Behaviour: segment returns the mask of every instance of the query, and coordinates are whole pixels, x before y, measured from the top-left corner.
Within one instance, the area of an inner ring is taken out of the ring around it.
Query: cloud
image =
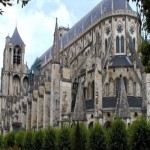
[[[0,66],[2,67],[3,60],[2,62],[3,51],[5,46],[5,38],[8,34],[8,32],[11,37],[16,26],[16,20],[17,22],[17,27],[21,37],[26,45],[25,56],[25,61],[27,61],[29,66],[30,67],[36,58],[37,57],[41,56],[51,45],[52,47],[53,40],[53,36],[55,24],[55,18],[58,17],[58,21],[60,26],[68,26],[68,24],[72,25],[76,20],[76,18],[72,12],[70,13],[69,11],[63,3],[59,0],[40,0],[29,3],[23,10],[20,6],[16,5],[12,6],[14,7],[8,7],[4,8],[4,13],[2,17],[1,15],[0,28],[1,35],[0,40],[1,40],[0,45],[1,50],[0,53]],[[44,10],[43,7],[47,4],[51,3],[55,4],[55,10],[53,7],[49,7],[49,10]]]

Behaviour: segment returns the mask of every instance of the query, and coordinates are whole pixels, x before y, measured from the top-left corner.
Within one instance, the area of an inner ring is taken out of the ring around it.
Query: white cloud
[[[24,10],[27,8],[26,7],[22,9],[21,7],[16,5],[12,7],[10,7],[4,8],[4,12],[3,16],[0,16],[1,17],[0,26],[0,31],[1,35],[0,40],[1,40],[0,45],[1,50],[0,53],[0,67],[2,67],[3,60],[2,62],[2,60],[3,52],[5,44],[5,38],[8,34],[9,33],[11,37],[16,26],[16,20],[19,33],[23,40],[26,45],[25,61],[27,61],[29,66],[30,67],[36,58],[40,56],[52,45],[53,41],[53,37],[55,22],[55,18],[58,17],[58,19],[59,25],[63,25],[68,26],[68,24],[73,24],[75,19],[74,15],[68,11],[64,4],[59,0],[54,0],[56,4],[56,9],[52,12],[50,7],[49,10],[49,14],[45,13],[45,12],[42,8],[46,2],[48,3],[52,1],[52,0],[36,0],[38,1],[34,1],[34,5],[29,10]]]

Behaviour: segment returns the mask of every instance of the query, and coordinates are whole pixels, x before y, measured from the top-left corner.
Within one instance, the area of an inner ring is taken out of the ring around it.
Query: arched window
[[[105,96],[108,96],[109,94],[109,84],[107,82],[105,85]]]
[[[121,53],[124,53],[124,36],[121,36]]]
[[[92,97],[90,98],[94,99],[94,80],[92,83],[91,89],[92,87],[91,91],[91,95]]]
[[[135,51],[135,38],[133,38],[133,47]]]
[[[131,77],[129,80],[129,93],[128,91],[129,96],[133,96],[133,81]]]
[[[105,39],[105,52],[107,52],[107,39]]]
[[[20,94],[20,77],[17,75],[16,74],[13,78],[13,92],[15,96],[19,94]]]
[[[87,98],[90,99],[91,99],[91,83],[89,83],[88,86]]]
[[[23,84],[24,94],[26,94],[28,90],[28,78],[26,76],[23,80]]]
[[[116,97],[120,96],[119,95],[120,87],[120,78],[118,76],[116,79]]]
[[[128,81],[126,77],[123,77],[123,79],[125,87],[126,92],[127,94],[128,85]]]
[[[109,82],[109,96],[114,96],[114,83],[113,79],[110,79]]]
[[[119,53],[121,51],[119,50],[120,48],[119,35],[118,37],[117,35],[116,40],[116,53]]]

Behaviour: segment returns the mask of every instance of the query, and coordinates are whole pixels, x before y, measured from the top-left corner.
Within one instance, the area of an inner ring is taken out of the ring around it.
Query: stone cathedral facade
[[[71,28],[58,27],[57,18],[55,28],[53,45],[41,56],[37,58],[30,69],[24,63],[25,45],[16,27],[12,37],[6,37],[6,42],[3,56],[4,60],[1,74],[2,86],[2,94],[0,97],[0,126],[3,133],[12,130],[16,130],[20,128],[37,130],[50,126],[58,127],[64,124],[73,125],[78,121],[86,123],[89,128],[98,121],[108,128],[111,121],[117,117],[121,117],[129,125],[136,117],[144,115],[150,117],[149,106],[149,94],[148,90],[150,86],[150,78],[144,71],[138,52],[138,44],[141,42],[140,19],[137,13],[133,11],[126,0],[103,0],[84,17]]]

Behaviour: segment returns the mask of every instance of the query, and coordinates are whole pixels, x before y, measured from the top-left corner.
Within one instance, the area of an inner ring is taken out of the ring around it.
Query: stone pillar
[[[68,123],[70,121],[71,105],[71,98],[72,100],[71,93],[72,93],[71,90],[71,86],[70,73],[71,73],[69,68],[62,68],[62,81],[60,83],[60,109],[61,117],[60,119],[62,123]]]
[[[45,82],[45,89],[44,96],[43,111],[43,128],[47,128],[49,126],[50,122],[50,92],[51,82]]]
[[[95,69],[95,78],[94,82],[95,80],[94,86],[95,86],[94,90],[95,88],[94,93],[95,91],[94,96],[94,103],[95,109],[94,107],[95,113],[95,118],[97,118],[100,122],[101,124],[102,122],[101,118],[102,114],[102,81],[101,66],[101,62],[100,58],[97,57],[96,59],[96,63],[94,64],[96,64]]]
[[[60,64],[56,63],[54,63],[52,64],[51,81],[51,95],[50,110],[50,124],[53,126],[59,126],[60,120]]]
[[[33,129],[37,129],[37,104],[38,94],[38,90],[33,90],[33,94],[32,107],[32,114],[31,119],[32,117],[31,121],[32,120],[31,128]]]

